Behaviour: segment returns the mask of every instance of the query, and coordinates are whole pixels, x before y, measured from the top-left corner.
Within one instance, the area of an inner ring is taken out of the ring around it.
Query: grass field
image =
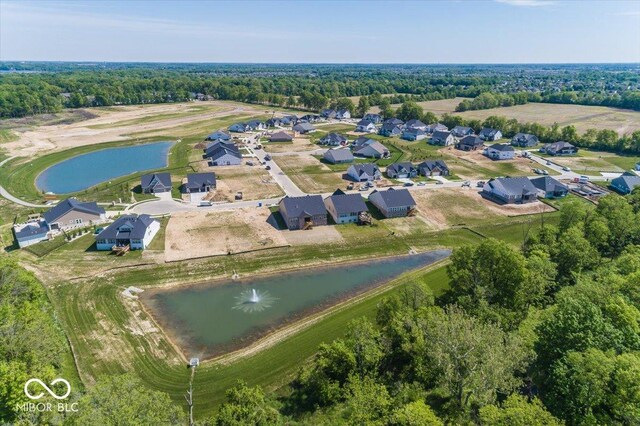
[[[640,112],[606,107],[540,103],[529,103],[529,104],[465,112],[456,114],[466,118],[478,119],[483,120],[492,115],[503,116],[509,118],[514,118],[523,123],[530,122],[535,122],[545,125],[552,125],[555,121],[561,126],[574,125],[580,134],[588,129],[610,129],[616,131],[620,134],[628,134],[640,129]]]

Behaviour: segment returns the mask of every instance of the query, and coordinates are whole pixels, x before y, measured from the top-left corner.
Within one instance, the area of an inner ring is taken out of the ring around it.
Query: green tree
[[[216,419],[217,426],[242,426],[246,425],[265,426],[277,425],[282,423],[282,418],[273,401],[270,400],[259,386],[253,387],[248,387],[244,382],[240,382],[226,392],[227,401],[221,406]]]
[[[370,108],[369,100],[366,96],[362,96],[359,98],[358,105],[356,110],[358,117],[362,117],[367,113]]]
[[[547,411],[539,399],[534,399],[530,402],[523,396],[512,394],[499,406],[493,405],[489,405],[481,408],[479,412],[480,424],[488,426],[561,426],[563,423]]]
[[[345,404],[346,412],[347,424],[354,425],[363,425],[384,424],[380,421],[388,416],[391,406],[392,400],[385,386],[377,382],[372,378],[368,377],[360,378],[352,375],[346,387],[346,400]]]
[[[414,401],[394,410],[389,420],[389,426],[443,426],[443,422],[436,415],[431,408],[423,401]]]

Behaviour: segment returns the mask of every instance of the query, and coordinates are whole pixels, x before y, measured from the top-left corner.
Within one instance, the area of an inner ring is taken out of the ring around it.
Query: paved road
[[[24,201],[12,195],[4,188],[0,185],[0,196],[1,196],[16,204],[18,204],[27,207],[35,208],[39,208],[46,207],[42,204],[35,204]],[[9,157],[0,162],[0,168],[9,161],[18,157],[12,156],[14,157]]]

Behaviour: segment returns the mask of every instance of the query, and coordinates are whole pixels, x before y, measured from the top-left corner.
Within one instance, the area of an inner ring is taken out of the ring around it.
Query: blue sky
[[[49,1],[45,2],[0,0],[0,60],[132,61],[195,62],[406,63],[513,63],[576,62],[640,62],[640,0],[616,1],[509,0],[377,1],[191,1]]]

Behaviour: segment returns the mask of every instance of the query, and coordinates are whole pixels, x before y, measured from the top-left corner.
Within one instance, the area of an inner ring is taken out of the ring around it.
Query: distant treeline
[[[506,65],[499,66],[447,65],[436,66],[414,65],[364,65],[180,64],[6,63],[0,63],[0,117],[20,117],[33,114],[57,112],[64,108],[159,103],[188,101],[198,95],[210,99],[229,100],[317,110],[342,97],[393,94],[389,102],[400,102],[409,97],[417,101],[453,98],[457,96],[475,98],[464,102],[465,108],[482,108],[533,101],[615,106],[640,110],[640,78],[635,65]]]

